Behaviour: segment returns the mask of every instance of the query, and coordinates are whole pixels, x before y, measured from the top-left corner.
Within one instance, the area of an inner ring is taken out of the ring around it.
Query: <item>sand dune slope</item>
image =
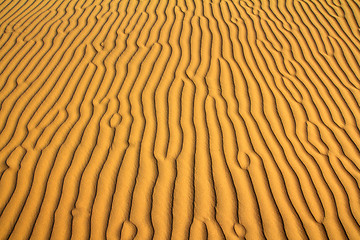
[[[335,239],[360,239],[360,4],[358,0],[233,0],[169,0],[77,0],[0,0],[0,239],[195,239]]]

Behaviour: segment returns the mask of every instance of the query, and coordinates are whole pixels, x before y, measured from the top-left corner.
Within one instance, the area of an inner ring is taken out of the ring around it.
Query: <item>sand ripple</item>
[[[360,239],[360,3],[355,0],[291,0],[263,1],[253,0],[137,1],[85,0],[79,1],[1,0],[0,8],[0,239],[275,239]]]

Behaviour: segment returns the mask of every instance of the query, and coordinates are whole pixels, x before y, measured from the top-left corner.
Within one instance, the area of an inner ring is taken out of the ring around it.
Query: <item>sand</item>
[[[0,239],[160,239],[275,239],[360,239],[360,2],[356,0],[280,0],[276,1],[244,0],[176,0],[120,0],[0,0]]]

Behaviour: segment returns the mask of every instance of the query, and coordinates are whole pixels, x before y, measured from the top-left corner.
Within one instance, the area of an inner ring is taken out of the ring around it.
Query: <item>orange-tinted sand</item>
[[[140,0],[0,0],[0,239],[95,239],[159,239],[253,239],[314,239],[360,239],[360,2],[356,0],[212,0]]]

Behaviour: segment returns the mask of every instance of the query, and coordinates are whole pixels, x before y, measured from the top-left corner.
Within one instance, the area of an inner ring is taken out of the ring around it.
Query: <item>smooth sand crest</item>
[[[248,0],[178,1],[84,0],[79,1],[1,0],[0,5],[0,239],[268,239],[360,239],[360,3],[355,0],[290,0],[264,1]]]

